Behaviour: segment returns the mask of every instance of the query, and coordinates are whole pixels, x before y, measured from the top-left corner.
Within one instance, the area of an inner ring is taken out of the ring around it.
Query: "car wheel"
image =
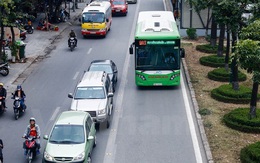
[[[97,143],[96,142],[96,137],[95,135],[94,141],[93,148],[95,148]]]
[[[91,163],[92,162],[90,154],[87,159],[87,163]]]
[[[107,124],[106,122],[106,127],[109,128],[110,127],[110,123],[111,115],[108,115]]]
[[[100,128],[100,123],[96,122],[98,123],[95,123],[95,129],[98,131]]]

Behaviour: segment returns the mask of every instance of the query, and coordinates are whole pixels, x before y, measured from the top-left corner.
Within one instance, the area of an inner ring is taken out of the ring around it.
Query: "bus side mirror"
[[[184,48],[180,48],[180,57],[183,58],[185,57],[185,49]]]
[[[109,22],[109,19],[106,19],[106,22]]]
[[[132,43],[129,48],[129,53],[132,54],[133,54],[133,49],[134,43]]]

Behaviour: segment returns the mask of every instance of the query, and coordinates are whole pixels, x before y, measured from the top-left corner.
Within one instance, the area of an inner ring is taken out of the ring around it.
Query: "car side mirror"
[[[73,97],[72,93],[69,93],[68,96],[69,98],[73,98]]]
[[[49,138],[49,136],[48,135],[44,135],[43,138],[43,139],[48,140]]]
[[[113,93],[111,92],[109,93],[108,93],[107,97],[113,97]]]
[[[88,136],[87,140],[90,141],[88,140],[93,140],[94,138],[94,136],[90,136],[92,135]]]

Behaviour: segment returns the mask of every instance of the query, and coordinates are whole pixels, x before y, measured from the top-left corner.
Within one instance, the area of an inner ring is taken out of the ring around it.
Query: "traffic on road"
[[[6,146],[3,150],[4,162],[65,162],[110,163],[155,162],[197,163],[208,162],[190,100],[180,64],[181,52],[179,44],[172,49],[170,46],[178,42],[173,39],[167,42],[155,42],[155,37],[150,41],[145,41],[150,46],[145,46],[141,43],[135,40],[135,35],[139,11],[164,11],[164,3],[160,0],[147,1],[143,0],[133,1],[124,1],[128,6],[127,10],[124,10],[122,16],[112,16],[112,6],[110,2],[103,2],[95,1],[87,5],[81,14],[80,24],[77,19],[75,24],[68,26],[53,45],[55,47],[47,57],[35,63],[24,72],[29,72],[21,86],[26,94],[26,109],[21,108],[21,116],[15,120],[13,110],[14,103],[7,97],[6,102],[7,109],[0,117],[0,137]],[[143,87],[138,85],[135,80],[142,75],[152,80],[153,73],[158,73],[154,76],[160,76],[165,73],[170,73],[169,79],[176,79],[176,84],[169,86],[156,85]],[[139,56],[129,55],[129,47],[135,41],[134,51],[138,52],[148,48],[158,53],[151,63],[159,63],[154,72],[150,71],[154,65],[136,63]],[[165,59],[159,58],[166,55],[159,55],[159,52],[168,54],[171,50],[177,53],[173,55],[178,61],[178,66],[168,67],[175,62],[168,62],[164,65]],[[68,49],[68,34],[73,30],[77,39],[77,48]],[[104,8],[96,13],[90,9],[102,7],[102,2]],[[29,142],[36,146],[29,148]],[[164,73],[164,68],[168,69]],[[28,132],[24,132],[25,127]],[[160,45],[155,47],[153,44]]]

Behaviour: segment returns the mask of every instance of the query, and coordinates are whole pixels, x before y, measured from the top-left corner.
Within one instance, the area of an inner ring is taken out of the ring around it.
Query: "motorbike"
[[[25,139],[25,149],[26,147],[25,151],[26,150],[25,154],[26,158],[27,159],[29,163],[33,162],[32,161],[36,156],[36,137],[25,137],[26,141]]]
[[[5,63],[0,64],[0,74],[3,76],[7,76],[9,73],[9,69],[10,67],[8,63],[7,62]]]
[[[24,108],[22,107],[21,102],[21,98],[17,96],[11,98],[14,99],[13,106],[14,112],[14,116],[16,120],[23,114],[26,108],[26,106],[24,103]],[[14,96],[13,92],[12,95]]]
[[[34,31],[34,27],[31,25],[27,24],[25,25],[24,26],[25,31],[26,30],[28,34],[32,34]]]
[[[75,38],[71,37],[69,39],[69,47],[72,52],[76,46],[76,42]]]

